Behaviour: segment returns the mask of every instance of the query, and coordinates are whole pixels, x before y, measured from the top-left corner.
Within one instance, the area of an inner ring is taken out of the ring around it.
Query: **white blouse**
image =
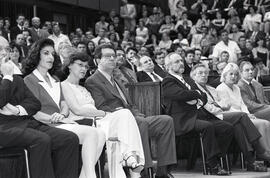
[[[216,89],[218,93],[218,95],[222,102],[227,103],[231,106],[229,110],[229,111],[234,112],[244,112],[248,114],[249,114],[248,108],[247,107],[244,103],[241,94],[240,89],[237,85],[233,85],[233,89],[229,88],[224,82],[220,84]]]
[[[33,72],[33,74],[41,81],[39,82],[38,82],[47,92],[51,97],[58,107],[60,108],[60,104],[61,94],[60,82],[56,81],[48,72],[47,75],[51,84],[51,86],[47,83],[43,77],[37,69],[36,68]]]

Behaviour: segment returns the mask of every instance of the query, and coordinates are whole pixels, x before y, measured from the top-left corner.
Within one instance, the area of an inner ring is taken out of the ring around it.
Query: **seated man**
[[[245,61],[243,61],[240,65],[241,78],[238,83],[238,85],[240,89],[243,100],[246,105],[247,106],[250,113],[255,115],[256,117],[270,121],[270,107],[269,102],[265,95],[264,96],[263,86],[258,82],[254,79],[254,69],[253,65],[249,62]]]
[[[169,75],[162,80],[163,98],[163,103],[165,107],[166,112],[174,118],[175,130],[176,136],[184,135],[188,133],[193,130],[202,134],[202,138],[206,156],[206,160],[211,171],[210,172],[211,174],[220,175],[228,175],[227,171],[221,168],[218,162],[218,157],[224,155],[227,151],[228,146],[229,146],[232,139],[233,134],[233,130],[232,125],[226,122],[218,120],[209,113],[201,111],[198,108],[202,107],[207,101],[206,94],[194,88],[195,84],[194,81],[187,77],[183,78],[182,74],[184,71],[184,61],[179,54],[175,53],[171,53],[166,56],[165,61],[165,65],[168,70]]]
[[[163,78],[167,75],[167,73],[164,65],[165,63],[165,53],[163,52],[157,52],[156,54],[155,52],[154,58],[156,59],[154,59],[156,63],[154,67],[154,72]]]
[[[173,121],[171,117],[164,115],[146,117],[135,108],[126,92],[125,88],[120,81],[116,80],[112,75],[113,71],[116,67],[115,51],[111,45],[106,44],[98,47],[95,52],[95,56],[97,57],[98,64],[98,68],[96,72],[86,80],[85,87],[91,92],[97,108],[108,112],[112,112],[121,108],[129,108],[135,117],[138,124],[142,140],[145,158],[145,168],[153,167],[149,144],[149,137],[157,137],[157,157],[158,165],[157,172],[155,178],[169,178],[168,173],[167,166],[176,163],[175,137],[173,127]]]
[[[136,83],[137,81],[136,73],[132,70],[124,66],[126,59],[125,60],[126,56],[124,50],[122,48],[118,48],[117,50],[116,48],[116,67],[113,72],[114,77],[124,85],[124,86],[129,83]]]
[[[162,81],[163,78],[154,72],[154,64],[151,58],[147,56],[142,56],[139,60],[139,67],[143,70],[136,73],[138,81],[139,82],[147,82],[151,81],[156,82]]]
[[[261,146],[258,141],[260,137],[260,134],[254,125],[251,121],[246,113],[242,112],[232,112],[226,111],[229,107],[219,102],[220,100],[216,91],[214,88],[206,84],[208,76],[209,70],[204,64],[199,64],[194,66],[191,72],[191,76],[200,91],[206,93],[207,97],[207,103],[202,107],[205,109],[210,113],[211,113],[221,120],[231,123],[234,127],[234,136],[240,148],[244,155],[247,162],[247,171],[266,171],[265,168],[255,162],[255,159],[251,151],[255,148],[258,157],[262,158],[267,159],[267,156],[265,151]],[[269,159],[269,154],[268,157]]]
[[[0,145],[4,147],[23,147],[28,149],[30,157],[30,171],[31,177],[38,178],[76,178],[78,175],[78,155],[79,141],[76,135],[70,132],[60,129],[50,127],[35,120],[32,116],[36,114],[40,110],[41,106],[40,102],[38,101],[26,86],[22,78],[13,74],[13,65],[9,62],[1,64],[1,60],[0,62],[1,69],[0,70],[3,77],[0,81]]]

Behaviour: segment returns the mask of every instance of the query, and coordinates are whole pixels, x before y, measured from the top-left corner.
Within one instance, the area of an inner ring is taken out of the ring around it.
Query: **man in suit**
[[[126,60],[124,66],[130,69],[135,72],[137,72],[137,66],[133,64],[135,63],[132,63],[136,60],[135,56],[136,56],[138,52],[136,48],[132,47],[128,47],[130,48],[127,48],[126,53]]]
[[[21,34],[24,29],[23,24],[24,26],[25,16],[21,14],[18,14],[16,19],[17,25],[15,27],[11,28],[10,33],[11,40],[15,40],[18,34]]]
[[[163,78],[154,72],[154,64],[152,60],[149,56],[142,56],[139,60],[139,67],[143,70],[136,73],[138,81],[139,82],[147,82],[149,81],[158,82],[163,80]]]
[[[254,45],[256,45],[256,42],[260,39],[264,39],[266,35],[265,32],[261,31],[260,30],[260,23],[258,22],[254,22],[253,25],[253,31],[251,31],[247,32],[246,38],[251,40]]]
[[[255,115],[256,117],[270,121],[270,107],[269,102],[264,93],[262,85],[254,79],[254,69],[253,65],[249,62],[247,61],[243,61],[240,65],[241,78],[238,83],[239,89],[240,87],[241,95],[242,97],[244,102],[248,108],[249,112]]]
[[[175,130],[176,136],[184,135],[192,131],[200,132],[202,134],[202,138],[208,165],[211,170],[211,173],[217,175],[228,175],[227,171],[221,168],[218,162],[218,156],[221,156],[225,154],[230,143],[232,138],[233,130],[232,125],[223,121],[218,120],[210,114],[198,108],[203,107],[207,101],[206,94],[198,90],[197,89],[193,80],[188,77],[183,78],[182,74],[184,71],[184,61],[180,55],[176,53],[171,53],[166,56],[165,61],[165,65],[168,70],[169,75],[163,79],[162,83],[163,97],[163,103],[167,114],[171,115],[174,119]]]
[[[161,52],[157,52],[156,54],[155,52],[154,58],[156,63],[154,67],[154,72],[156,73],[163,78],[167,75],[167,71],[166,73],[164,58],[165,58],[165,53]]]
[[[114,70],[114,74],[113,74],[116,79],[117,80],[121,82],[121,84],[125,86],[126,84],[131,83],[137,83],[137,80],[136,73],[130,69],[124,66],[125,60],[125,53],[123,49],[119,48],[117,49],[116,50],[116,68]]]
[[[31,23],[32,21],[32,26],[29,30],[33,41],[34,42],[40,39],[46,38],[50,35],[46,30],[40,29],[40,18],[38,17],[33,17]]]
[[[136,23],[136,19],[135,19],[137,14],[136,9],[134,5],[135,4],[132,4],[128,3],[128,0],[122,0],[123,6],[120,7],[120,15],[124,20],[125,28],[130,31],[133,32],[135,31]]]
[[[186,56],[184,61],[184,65],[185,69],[183,75],[188,76],[190,75],[191,68],[193,67],[194,58],[194,54],[195,56],[194,50],[187,50],[186,52]]]
[[[30,171],[31,177],[42,178],[76,178],[78,175],[78,149],[79,141],[76,135],[70,132],[60,129],[50,127],[39,122],[32,117],[34,115],[40,110],[41,106],[40,102],[38,101],[26,86],[22,78],[13,74],[13,65],[9,62],[4,63],[0,61],[1,71],[3,77],[0,81],[0,145],[4,147],[24,147],[29,151],[30,167]]]
[[[212,87],[206,84],[208,79],[209,69],[205,65],[201,64],[197,64],[192,68],[191,75],[192,79],[195,81],[197,88],[202,92],[206,93],[207,97],[207,103],[202,107],[210,114],[212,114],[217,118],[233,124],[234,130],[234,135],[235,139],[239,146],[241,151],[244,155],[245,159],[247,162],[247,171],[257,171],[266,170],[263,167],[255,162],[255,157],[252,153],[253,150],[256,150],[256,153],[259,158],[268,159],[270,158],[270,155],[263,149],[259,143],[260,134],[254,125],[251,121],[246,113],[240,112],[228,112],[228,105],[221,103],[216,90]]]
[[[23,35],[24,34],[19,34],[16,36],[15,43],[20,47],[21,55],[22,59],[25,59],[26,58],[28,54],[28,50],[29,50],[25,43],[25,39]]]
[[[121,108],[127,108],[131,110],[136,119],[141,135],[143,146],[145,158],[145,168],[152,167],[152,161],[149,144],[149,138],[153,137],[157,137],[157,156],[158,166],[156,176],[156,178],[168,178],[173,176],[168,173],[167,166],[176,163],[175,137],[173,129],[173,121],[171,117],[165,115],[161,115],[153,116],[146,117],[135,108],[127,94],[125,87],[118,81],[112,77],[112,73],[116,66],[115,51],[111,45],[104,44],[96,48],[95,55],[98,62],[98,68],[96,72],[86,80],[85,87],[91,92],[94,99],[96,107],[99,109],[110,112],[117,110]]]

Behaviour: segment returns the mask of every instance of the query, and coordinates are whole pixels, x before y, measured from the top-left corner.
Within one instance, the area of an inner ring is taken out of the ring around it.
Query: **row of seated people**
[[[113,47],[103,47],[97,48],[96,53],[99,57],[99,70],[86,81],[85,88],[79,85],[79,80],[84,77],[88,68],[88,56],[84,54],[77,54],[71,55],[64,68],[68,76],[66,80],[61,83],[53,77],[55,65],[55,54],[53,41],[49,39],[43,39],[34,44],[26,61],[24,82],[20,76],[14,75],[13,66],[10,60],[1,59],[1,73],[3,77],[0,87],[1,103],[1,141],[0,145],[4,147],[21,146],[29,148],[31,177],[38,177],[51,178],[55,177],[72,178],[78,177],[78,145],[82,144],[82,166],[80,177],[92,178],[96,177],[94,167],[102,151],[105,141],[112,137],[118,137],[120,152],[115,155],[119,161],[113,168],[116,172],[116,178],[126,177],[121,164],[125,164],[129,167],[131,177],[140,177],[141,170],[153,166],[149,145],[149,137],[157,137],[158,157],[158,166],[157,177],[169,177],[167,166],[176,163],[176,157],[173,121],[171,117],[164,115],[146,117],[133,107],[128,98],[121,91],[117,82],[109,77],[115,66],[114,58],[115,54]],[[92,117],[100,117],[97,128],[87,126]],[[126,99],[122,99],[119,95],[120,93]]]
[[[157,137],[157,158],[158,162],[157,177],[172,177],[168,169],[168,165],[176,164],[175,136],[181,135],[194,130],[202,133],[204,146],[208,164],[213,174],[226,175],[229,174],[218,165],[218,157],[226,153],[232,139],[234,135],[247,161],[247,171],[266,171],[265,167],[256,164],[252,149],[256,150],[258,157],[269,160],[270,156],[267,151],[267,138],[264,131],[268,128],[267,124],[253,124],[248,115],[243,112],[224,114],[224,118],[220,119],[204,108],[206,101],[206,94],[199,89],[192,80],[180,78],[183,71],[183,60],[179,54],[171,53],[165,59],[165,65],[169,74],[162,82],[164,93],[164,103],[167,113],[173,117],[163,115],[146,117],[133,106],[122,83],[123,75],[117,75],[125,66],[118,67],[121,61],[116,60],[116,54],[120,56],[122,50],[115,51],[113,47],[107,44],[99,46],[95,52],[95,57],[98,64],[98,70],[85,81],[85,88],[79,85],[79,80],[84,77],[88,68],[88,57],[82,54],[74,53],[65,64],[63,70],[68,73],[66,80],[61,83],[53,78],[55,62],[55,54],[52,40],[45,39],[37,42],[30,51],[26,64],[24,83],[19,76],[13,75],[13,68],[9,61],[2,60],[1,71],[3,78],[1,84],[1,115],[2,135],[7,141],[0,146],[30,146],[30,166],[33,177],[76,177],[77,159],[76,155],[78,143],[82,144],[82,152],[83,166],[79,177],[96,177],[94,167],[101,153],[105,140],[112,136],[117,136],[120,143],[120,152],[118,157],[122,164],[116,165],[117,177],[126,177],[122,168],[123,160],[130,168],[131,177],[138,177],[141,170],[152,166],[152,162],[149,144],[149,137]],[[85,126],[92,117],[102,117],[97,128]],[[65,143],[72,147],[72,152],[67,152]],[[36,160],[42,160],[43,166],[35,165]],[[41,145],[40,141],[47,146],[33,147],[33,145]],[[50,154],[52,150],[54,154],[51,161]],[[66,143],[64,138],[71,138]],[[40,154],[42,149],[47,152]],[[72,161],[70,156],[65,154],[72,154]],[[49,167],[45,171],[43,167]],[[260,126],[264,128],[257,130]]]

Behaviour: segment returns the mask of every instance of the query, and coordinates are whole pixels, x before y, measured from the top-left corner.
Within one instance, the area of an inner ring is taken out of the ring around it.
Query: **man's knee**
[[[45,133],[40,133],[36,135],[35,143],[33,144],[44,145],[50,146],[51,144],[51,140],[50,136]]]
[[[63,135],[64,139],[65,137],[64,142],[64,144],[75,145],[79,145],[79,140],[78,136],[74,133],[69,131],[65,131],[65,133]]]

